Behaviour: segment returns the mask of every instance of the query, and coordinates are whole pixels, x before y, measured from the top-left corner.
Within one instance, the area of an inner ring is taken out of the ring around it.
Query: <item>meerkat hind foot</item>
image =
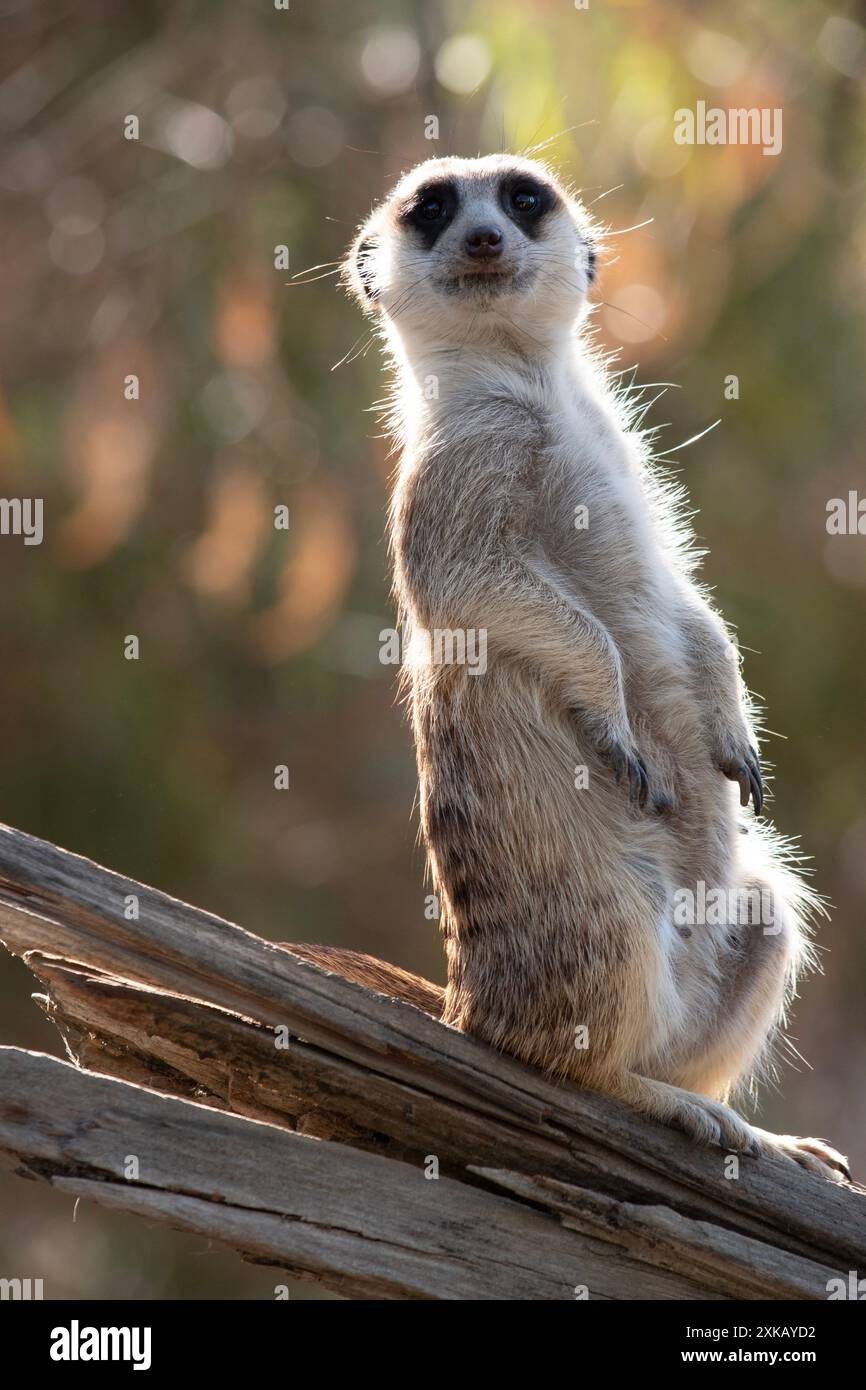
[[[775,1134],[751,1125],[723,1103],[666,1083],[631,1074],[613,1088],[614,1094],[646,1115],[683,1131],[698,1143],[718,1146],[728,1152],[744,1153],[754,1157],[773,1156],[798,1165],[822,1178],[841,1184],[852,1180],[846,1158],[823,1140]]]
[[[777,1135],[755,1127],[754,1132],[758,1139],[762,1153],[780,1157],[789,1162],[793,1162],[819,1176],[839,1184],[844,1184],[852,1180],[847,1158],[822,1139],[805,1138],[789,1135]]]

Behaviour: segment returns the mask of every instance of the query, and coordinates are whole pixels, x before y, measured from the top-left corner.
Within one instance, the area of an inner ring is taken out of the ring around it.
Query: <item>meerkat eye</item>
[[[539,211],[541,206],[541,200],[537,192],[527,187],[517,187],[510,196],[513,208],[522,215],[531,215]]]
[[[403,225],[413,229],[423,245],[431,249],[441,235],[450,224],[459,202],[456,188],[448,182],[442,182],[419,189],[408,198],[398,210],[398,218]]]
[[[523,235],[532,241],[538,239],[542,234],[548,214],[560,204],[560,200],[553,187],[518,170],[502,179],[499,190],[500,205],[505,214],[520,230]]]
[[[417,209],[418,216],[425,221],[432,222],[439,220],[445,213],[446,209],[444,201],[440,198],[434,195],[430,195],[422,200]]]

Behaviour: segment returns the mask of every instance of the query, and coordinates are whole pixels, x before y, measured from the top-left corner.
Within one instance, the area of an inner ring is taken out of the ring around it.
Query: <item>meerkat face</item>
[[[362,228],[349,255],[347,277],[354,294],[368,311],[380,314],[403,341],[462,342],[511,329],[536,341],[569,329],[581,313],[595,272],[596,248],[589,220],[581,205],[564,190],[544,164],[523,158],[498,155],[475,159],[434,159],[421,164],[405,177]]]

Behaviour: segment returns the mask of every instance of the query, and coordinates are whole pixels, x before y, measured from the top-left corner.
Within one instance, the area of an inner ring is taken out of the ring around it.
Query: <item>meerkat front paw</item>
[[[745,735],[725,734],[717,742],[714,759],[717,767],[729,779],[739,784],[741,806],[746,807],[752,798],[755,814],[761,814],[764,800],[764,790],[758,752]]]
[[[848,1160],[824,1140],[786,1135],[778,1135],[759,1129],[755,1129],[762,1153],[777,1156],[794,1163],[827,1180],[842,1184],[852,1181]]]
[[[649,780],[645,764],[637,750],[618,742],[613,742],[607,751],[606,758],[613,770],[617,784],[627,777],[630,801],[637,804],[641,809],[646,807],[649,795]]]
[[[625,779],[628,787],[629,800],[643,810],[646,806],[650,795],[649,779],[645,763],[628,729],[607,725],[600,728],[590,730],[596,750],[601,758],[613,771],[617,785]]]

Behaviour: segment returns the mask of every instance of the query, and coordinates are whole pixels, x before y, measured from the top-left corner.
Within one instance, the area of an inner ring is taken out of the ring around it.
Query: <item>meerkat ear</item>
[[[376,235],[363,228],[351,248],[345,264],[345,281],[350,292],[366,312],[374,312],[377,308],[378,293],[375,258],[378,242]]]

